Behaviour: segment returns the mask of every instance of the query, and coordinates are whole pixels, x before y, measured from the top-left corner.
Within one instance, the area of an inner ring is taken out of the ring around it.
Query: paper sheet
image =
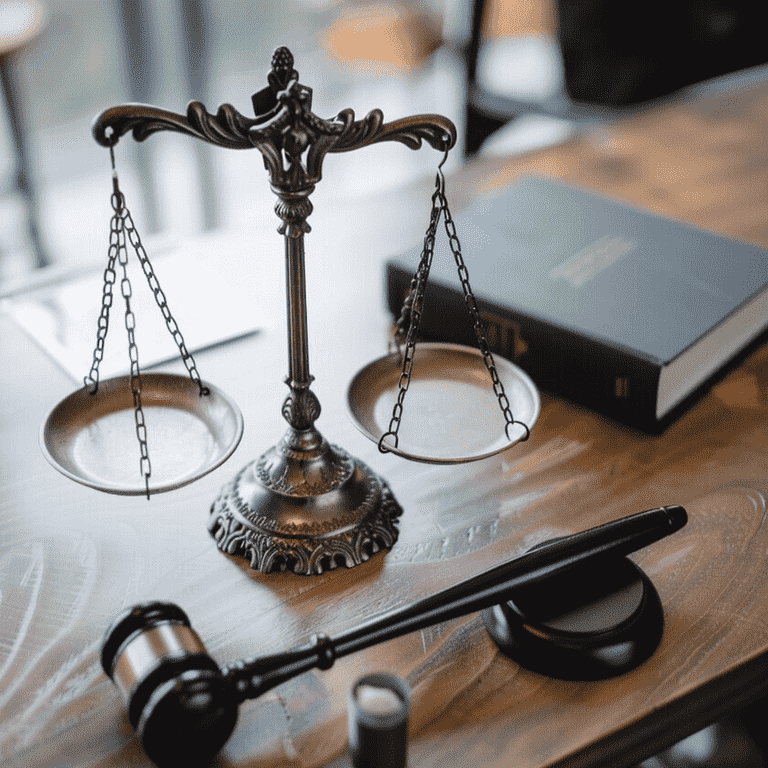
[[[237,242],[203,237],[151,258],[153,268],[188,350],[192,353],[255,333],[269,325],[269,318],[258,298],[259,281],[254,255],[237,252]],[[104,279],[103,270],[65,283],[6,301],[4,308],[44,350],[78,382],[90,371],[95,346]],[[142,370],[179,357],[179,351],[137,259],[130,253],[128,263],[128,274],[131,285],[131,309],[135,317],[135,336]],[[122,276],[118,266],[117,280],[113,286],[113,298],[100,373],[102,379],[126,373],[130,370],[124,301],[120,283]]]

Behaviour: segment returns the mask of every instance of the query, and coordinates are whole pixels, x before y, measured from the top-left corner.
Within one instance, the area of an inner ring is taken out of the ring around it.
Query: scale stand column
[[[265,572],[282,568],[305,574],[321,573],[340,564],[350,567],[362,563],[381,549],[389,549],[397,539],[396,521],[402,511],[384,480],[344,450],[328,443],[314,426],[322,407],[310,387],[313,378],[309,372],[304,254],[304,233],[309,229],[305,219],[313,209],[307,195],[278,191],[277,214],[284,220],[279,230],[285,237],[289,374],[285,381],[290,390],[281,410],[290,427],[280,442],[242,470],[224,489],[212,507],[208,527],[222,551],[248,557],[252,567]]]
[[[350,567],[362,563],[378,550],[391,548],[397,537],[397,519],[402,511],[384,480],[341,448],[330,445],[314,427],[321,405],[310,388],[313,377],[309,374],[303,238],[310,230],[307,220],[313,209],[309,197],[322,176],[322,162],[328,152],[345,152],[384,141],[396,141],[416,150],[426,141],[434,148],[445,152],[456,143],[456,127],[441,115],[417,115],[386,123],[377,108],[358,121],[350,108],[327,121],[311,112],[312,90],[299,83],[291,52],[279,47],[274,54],[267,87],[252,96],[255,118],[247,118],[229,104],[221,105],[214,116],[198,101],[189,102],[186,116],[148,105],[129,104],[110,108],[97,117],[93,127],[94,138],[104,146],[112,146],[129,130],[138,142],[161,130],[176,131],[230,149],[259,149],[278,200],[275,208],[286,245],[289,370],[286,382],[291,390],[281,409],[290,427],[280,442],[247,466],[226,486],[211,507],[208,528],[222,551],[248,558],[252,567],[261,571],[284,570],[310,575],[343,565]]]

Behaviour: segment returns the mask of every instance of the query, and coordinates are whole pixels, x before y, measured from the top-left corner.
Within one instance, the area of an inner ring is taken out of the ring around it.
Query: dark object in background
[[[556,7],[559,43],[563,59],[566,89],[571,99],[606,106],[627,106],[664,96],[688,85],[768,62],[768,47],[764,42],[763,5],[752,0],[690,0],[686,2],[669,2],[617,3],[613,0],[557,0]]]
[[[555,0],[557,39],[563,63],[565,87],[541,102],[490,92],[478,81],[478,60],[483,41],[484,20],[491,0],[465,0],[466,6],[457,25],[456,40],[464,60],[467,89],[464,150],[467,156],[475,154],[489,136],[514,118],[531,113],[578,121],[620,117],[630,107],[667,96],[686,86],[768,62],[768,47],[763,43],[762,4],[747,0],[673,0],[665,3],[660,0],[631,4],[605,0]]]

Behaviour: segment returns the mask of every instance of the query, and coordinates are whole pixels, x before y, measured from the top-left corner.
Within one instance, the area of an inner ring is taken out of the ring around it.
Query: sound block
[[[505,602],[482,612],[483,621],[492,638],[504,654],[522,667],[546,676],[564,680],[592,681],[605,679],[626,673],[646,661],[658,647],[663,631],[663,611],[657,591],[645,573],[626,557],[607,560],[541,581],[534,585],[514,590]]]

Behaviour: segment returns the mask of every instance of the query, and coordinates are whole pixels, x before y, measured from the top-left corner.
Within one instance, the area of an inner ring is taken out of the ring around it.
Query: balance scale
[[[252,96],[255,117],[248,118],[226,103],[213,116],[198,100],[189,103],[186,116],[152,106],[128,104],[107,109],[96,118],[92,131],[97,142],[110,150],[113,172],[111,232],[93,362],[84,386],[56,405],[40,428],[41,450],[56,469],[77,482],[108,493],[138,495],[170,491],[197,480],[227,460],[240,442],[244,422],[238,406],[215,386],[201,380],[125,204],[115,169],[114,146],[129,131],[138,142],[161,130],[173,130],[230,149],[259,149],[268,173],[285,242],[289,364],[286,382],[290,391],[281,408],[289,427],[283,438],[229,481],[211,506],[208,528],[222,552],[245,557],[259,571],[287,570],[311,576],[342,565],[352,567],[393,546],[398,536],[397,521],[402,511],[385,480],[345,450],[326,441],[314,425],[321,411],[309,371],[304,240],[312,207],[310,195],[321,178],[323,161],[327,153],[350,151],[384,141],[396,141],[415,151],[425,142],[442,153],[423,250],[388,353],[354,375],[347,392],[348,411],[355,425],[384,451],[415,461],[449,464],[485,459],[527,438],[541,408],[537,389],[529,377],[511,362],[491,355],[446,199],[442,166],[458,135],[452,122],[441,115],[419,115],[385,123],[381,110],[373,110],[360,121],[349,108],[327,121],[311,112],[312,90],[300,83],[291,52],[282,46],[274,52],[267,87]],[[435,238],[442,217],[478,341],[478,349],[450,344],[417,344],[418,333]],[[135,320],[131,307],[132,288],[126,269],[129,245],[133,248],[189,374],[141,373],[134,334]],[[100,382],[98,373],[115,293],[122,297],[131,366],[129,375]],[[441,413],[440,424],[401,424],[407,393],[409,408]],[[126,434],[139,446],[139,474],[124,461]],[[159,448],[150,458],[144,412],[150,410]],[[179,450],[175,436],[192,434],[202,450]],[[152,462],[164,468],[165,482],[152,483]]]

